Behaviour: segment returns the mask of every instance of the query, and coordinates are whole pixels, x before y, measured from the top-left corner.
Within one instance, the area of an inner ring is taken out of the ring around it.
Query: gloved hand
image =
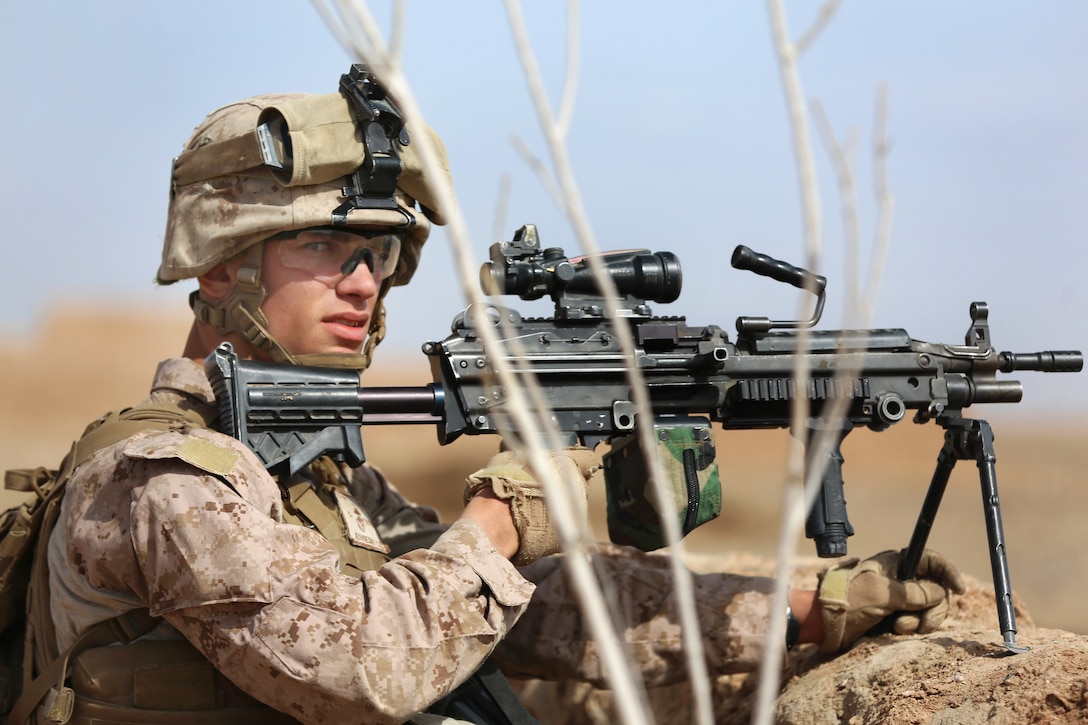
[[[559,537],[543,500],[543,485],[537,481],[531,472],[528,458],[513,451],[504,451],[491,458],[486,467],[468,476],[464,496],[465,504],[482,489],[491,488],[498,497],[509,502],[515,527],[519,537],[519,549],[511,561],[517,566],[524,566],[544,556],[560,551]],[[583,482],[582,494],[573,497],[577,519],[584,520],[587,514],[587,495],[584,484],[601,467],[596,456],[590,449],[581,446],[550,453],[550,462],[561,482],[569,475]]]
[[[921,557],[915,579],[900,582],[896,578],[900,560],[905,551],[885,551],[859,563],[857,559],[848,560],[826,571],[821,577],[818,595],[823,617],[825,637],[820,650],[830,653],[843,650],[888,616],[896,615],[891,622],[895,634],[922,634],[935,631],[949,611],[948,590],[962,595],[965,590],[964,580],[953,564],[940,553],[926,549]]]

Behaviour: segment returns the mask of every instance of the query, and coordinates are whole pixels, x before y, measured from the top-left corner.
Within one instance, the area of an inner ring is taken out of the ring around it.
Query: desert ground
[[[106,411],[136,402],[143,398],[158,360],[178,353],[188,326],[187,317],[113,308],[66,309],[46,317],[33,335],[4,341],[0,348],[0,468],[55,466],[86,424]],[[1053,422],[1017,419],[1014,410],[994,419],[998,477],[1012,583],[1028,626],[1039,630],[1025,637],[1079,647],[1078,668],[1088,667],[1088,613],[1083,603],[1088,592],[1088,531],[1088,496],[1083,489],[1088,462],[1088,419]],[[942,442],[942,430],[905,421],[884,432],[856,431],[844,443],[846,496],[856,534],[850,541],[850,555],[865,555],[907,545]],[[748,555],[765,559],[775,551],[779,517],[779,494],[789,440],[784,431],[718,433],[718,457],[723,485],[723,515],[688,537],[687,551],[700,568],[726,567]],[[447,517],[457,515],[464,476],[479,466],[497,447],[496,438],[463,438],[442,449],[429,426],[364,428],[364,445],[369,460],[383,469],[412,499],[433,505]],[[991,595],[988,551],[977,470],[970,461],[957,465],[932,532],[929,545],[944,552],[984,588],[974,601],[978,639],[1000,640],[995,609],[988,610]],[[422,385],[430,380],[424,357],[381,352],[363,381],[376,385]],[[590,495],[595,530],[605,539],[603,482],[597,482]],[[798,555],[812,557],[811,542],[797,541]],[[9,506],[20,498],[4,491],[0,504]],[[1084,715],[1085,700],[1072,710]]]

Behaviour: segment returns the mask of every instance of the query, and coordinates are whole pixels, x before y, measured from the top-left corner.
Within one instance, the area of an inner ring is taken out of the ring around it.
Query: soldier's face
[[[381,245],[354,235],[333,232],[317,239],[297,238],[265,242],[261,276],[268,295],[260,307],[268,321],[269,333],[294,355],[322,353],[360,353],[366,338],[381,280],[382,266],[381,247],[373,258],[373,272],[365,260],[345,275],[340,266],[362,247]],[[329,252],[329,245],[342,245],[341,251]],[[327,253],[329,258],[322,261],[321,255]]]

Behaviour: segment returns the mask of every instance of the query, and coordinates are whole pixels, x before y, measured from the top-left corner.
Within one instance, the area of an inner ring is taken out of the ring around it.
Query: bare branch
[[[817,17],[809,28],[795,44],[795,49],[798,57],[804,54],[812,45],[830,22],[841,5],[842,0],[829,0],[820,7]]]
[[[404,43],[404,39],[406,4],[403,0],[394,0],[389,46],[389,54],[392,59],[398,63],[402,57],[402,52]]]
[[[635,677],[628,659],[608,631],[607,613],[595,608],[587,613],[591,619],[608,675],[610,686],[617,695],[616,701],[621,719],[625,722],[641,723],[647,721],[648,705],[646,695],[640,679]],[[562,141],[558,136],[535,57],[532,53],[520,6],[512,0],[507,0],[505,4],[510,25],[532,99],[554,157],[558,149],[561,155]],[[572,218],[577,232],[581,216],[575,217],[574,207],[579,205],[576,194],[573,199],[563,178],[560,185],[567,192],[560,197],[562,206]],[[597,593],[596,589],[583,591],[580,586],[576,591],[583,605]],[[587,557],[570,555],[563,560],[569,565],[587,561]],[[559,531],[566,551],[574,542],[569,540]]]
[[[354,52],[353,42],[346,32],[342,25],[338,16],[333,13],[324,0],[311,0],[314,9],[333,35],[338,44],[353,57],[358,58],[358,54]]]
[[[380,43],[383,49],[379,57],[372,54],[369,62],[377,73],[381,69],[374,66],[379,63],[383,66],[388,66],[389,62],[388,55],[384,50],[384,44],[376,24],[370,16],[365,5],[355,0],[335,0],[340,23],[344,26],[343,35],[349,43],[348,49],[356,59],[363,60],[367,58],[367,47],[373,47],[375,43]]]
[[[516,46],[552,159],[567,215],[586,252],[610,319],[619,320],[617,305],[619,296],[611,276],[606,274],[600,257],[594,253],[599,251],[586,214],[565,146],[562,132],[556,125],[544,89],[538,65],[532,53],[520,8],[516,0],[506,0],[505,4]],[[678,523],[673,517],[662,517],[666,540],[670,545],[670,562],[676,585],[675,590],[681,621],[685,653],[699,722],[712,723],[709,683],[691,582],[691,574],[682,561],[682,545]],[[660,511],[668,510],[672,493],[666,489],[666,479],[653,435],[653,425],[637,426],[637,433],[646,456],[655,495]],[[625,367],[632,394],[632,399],[641,420],[652,420],[652,409],[641,372],[636,366],[627,363]],[[627,361],[634,360],[634,343],[628,325],[618,324],[612,329]],[[617,696],[616,703],[626,707],[625,697]],[[610,682],[622,678],[616,675]]]
[[[865,296],[867,300],[873,300],[877,298],[879,284],[883,277],[888,252],[890,248],[891,232],[895,203],[887,182],[887,159],[890,154],[891,146],[887,137],[888,89],[886,84],[881,84],[877,91],[873,136],[874,188],[878,210],[876,233],[869,271],[869,282],[867,286]]]
[[[546,92],[543,86],[541,73],[535,56],[531,51],[531,44],[520,6],[515,0],[505,0],[506,11],[520,61],[522,63],[531,98],[537,111],[538,117],[544,121],[545,130],[554,130],[553,116]]]
[[[568,132],[573,114],[578,81],[580,74],[580,37],[579,4],[578,0],[568,0],[567,27],[567,46],[566,73],[563,91],[556,123],[561,135],[565,138]]]
[[[844,261],[847,292],[844,296],[844,317],[848,327],[856,323],[850,322],[859,309],[861,301],[859,264],[860,254],[860,227],[853,158],[856,148],[856,135],[852,134],[845,147],[839,144],[822,105],[817,99],[812,102],[815,122],[828,155],[831,159],[838,179],[844,239]]]
[[[503,239],[506,232],[509,201],[512,185],[512,179],[509,173],[504,173],[500,178],[498,190],[496,196],[496,202],[494,220],[494,224],[492,230],[492,239],[495,240]]]
[[[821,424],[808,441],[808,466],[802,488],[792,480],[788,481],[785,499],[787,506],[783,513],[783,530],[779,545],[779,563],[775,605],[776,609],[788,583],[788,561],[792,553],[790,545],[800,530],[806,512],[810,510],[821,487],[830,452],[851,427],[845,419],[848,398],[833,399],[821,412]],[[851,292],[848,296],[847,316],[855,315],[860,329],[867,329],[875,303],[877,280],[871,275],[864,300],[861,296],[856,262],[860,256],[860,227],[853,162],[856,151],[856,135],[852,134],[845,145],[838,144],[820,104],[814,103],[817,119],[826,146],[836,171],[841,199],[847,262],[852,272],[848,276]],[[871,274],[881,272],[890,234],[891,200],[887,193],[885,161],[886,151],[883,130],[885,119],[883,101],[878,107],[875,139],[876,188],[881,207],[876,256],[880,261],[869,270]],[[787,92],[794,122],[795,148],[802,147],[797,137],[802,128],[796,121],[802,118],[799,89],[789,81],[796,55],[780,48],[787,36],[780,8],[775,2],[772,8]],[[773,651],[763,664],[755,714],[756,723],[769,723],[777,686],[778,653]],[[840,384],[856,377],[863,363],[863,355],[852,355],[840,348],[840,354],[847,362],[836,371],[835,383]],[[807,406],[801,400],[794,410],[794,431],[800,431],[801,410],[807,416]],[[808,172],[803,156],[799,153],[798,165],[803,184]],[[781,636],[774,625],[777,618],[773,618],[770,637]],[[805,373],[799,364],[794,374],[802,380]],[[799,501],[798,491],[805,493]]]
[[[816,272],[822,246],[821,231],[822,216],[814,158],[812,153],[807,119],[797,64],[798,50],[791,42],[782,0],[768,0],[773,39],[789,116],[795,160],[797,165],[803,216],[807,269]],[[793,545],[804,521],[808,495],[801,495],[805,472],[804,442],[797,439],[805,431],[809,410],[808,399],[798,395],[793,402],[791,427],[795,435],[790,451],[785,482],[783,518],[777,552],[776,588],[772,603],[772,612],[780,612],[783,616],[772,616],[768,633],[769,641],[784,641],[790,577],[793,558]],[[783,652],[778,647],[769,647],[760,669],[760,678],[753,721],[762,725],[771,725],[773,701],[777,695]],[[803,355],[798,355],[793,374],[796,380],[804,379]],[[808,329],[800,328],[798,338],[798,349],[805,350],[808,344]],[[807,319],[803,314],[797,319]]]
[[[584,495],[584,483],[557,479],[544,451],[560,447],[548,415],[531,416],[532,407],[526,402],[527,382],[514,374],[493,326],[484,324],[476,327],[487,349],[496,351],[491,360],[498,379],[507,391],[511,414],[519,430],[524,432],[532,467],[548,493],[545,500],[565,549],[576,552],[580,549],[586,525],[572,516],[571,493],[578,489],[577,495]],[[618,694],[636,703],[645,701],[631,685],[635,680],[630,677],[625,652],[617,640],[607,607],[601,597],[587,556],[582,552],[563,559],[589,627],[599,645],[602,659],[609,672],[620,673],[612,685]],[[371,67],[397,101],[409,124],[424,125],[423,115],[401,70],[386,50],[373,19],[364,5],[345,1],[339,6],[347,26],[358,29],[358,34],[350,34],[334,26],[334,34]],[[426,132],[414,136],[424,172],[440,183],[436,191],[439,206],[450,209],[448,231],[454,250],[455,265],[471,308],[483,309],[483,301],[476,290],[477,276],[464,219],[450,186],[440,182],[446,177],[439,169],[437,151]],[[322,17],[336,22],[331,13],[322,12]],[[641,721],[636,714],[630,721]]]
[[[518,135],[511,137],[511,142],[517,152],[529,168],[534,171],[543,186],[558,208],[562,210],[566,208],[562,192],[547,166],[528,147]]]

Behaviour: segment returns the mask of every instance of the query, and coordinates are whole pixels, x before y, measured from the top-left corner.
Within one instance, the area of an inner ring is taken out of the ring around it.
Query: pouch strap
[[[287,513],[298,519],[301,524],[309,523],[336,549],[340,557],[340,565],[342,573],[360,576],[364,573],[378,569],[389,560],[388,556],[380,552],[354,545],[348,538],[345,524],[335,497],[327,502],[316,489],[319,485],[305,479],[283,486],[288,500]]]

